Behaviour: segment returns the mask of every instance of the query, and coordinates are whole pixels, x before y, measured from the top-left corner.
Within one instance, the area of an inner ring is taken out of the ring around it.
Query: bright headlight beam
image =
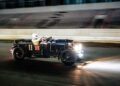
[[[78,44],[74,46],[74,50],[77,51],[77,52],[82,50],[82,44]]]
[[[75,49],[73,50],[77,53],[75,54],[78,54],[79,58],[83,58],[83,48],[82,44],[76,44],[73,48]]]
[[[113,61],[107,61],[103,62],[94,62],[85,66],[84,68],[86,69],[93,70],[105,71],[110,72],[120,72],[120,62],[119,64],[116,60],[115,62]]]

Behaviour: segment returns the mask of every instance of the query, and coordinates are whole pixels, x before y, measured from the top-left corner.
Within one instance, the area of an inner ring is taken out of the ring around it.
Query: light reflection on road
[[[88,70],[95,70],[99,71],[108,72],[120,73],[120,60],[119,59],[117,60],[103,61],[101,63],[101,61],[90,63],[92,64],[87,64],[84,68]]]

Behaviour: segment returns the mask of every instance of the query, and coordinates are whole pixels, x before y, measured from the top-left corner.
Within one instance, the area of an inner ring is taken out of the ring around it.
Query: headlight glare
[[[82,49],[82,44],[78,44],[74,46],[74,50],[77,52],[81,51]]]
[[[76,44],[73,48],[76,53],[77,54],[79,58],[83,58],[83,48],[82,44]]]

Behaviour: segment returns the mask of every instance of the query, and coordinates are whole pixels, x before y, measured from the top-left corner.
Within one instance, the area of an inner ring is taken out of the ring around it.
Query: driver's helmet
[[[37,33],[33,33],[32,36],[32,41],[34,45],[39,45],[39,43],[40,39],[38,34]]]
[[[39,35],[37,33],[33,33],[32,36],[32,40],[38,40],[39,39]]]

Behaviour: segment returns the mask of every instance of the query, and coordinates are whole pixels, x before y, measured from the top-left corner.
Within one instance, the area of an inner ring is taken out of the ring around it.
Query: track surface
[[[84,47],[84,54],[85,60],[90,60],[87,65],[83,66],[82,68],[74,66],[72,67],[67,67],[60,63],[61,62],[54,61],[50,61],[32,60],[26,60],[22,62],[19,63],[14,61],[10,54],[9,50],[11,45],[11,43],[0,43],[0,85],[3,86],[46,86],[120,86],[120,82],[119,84],[120,78],[120,47],[105,47],[101,46],[97,47],[89,47],[91,46]]]

